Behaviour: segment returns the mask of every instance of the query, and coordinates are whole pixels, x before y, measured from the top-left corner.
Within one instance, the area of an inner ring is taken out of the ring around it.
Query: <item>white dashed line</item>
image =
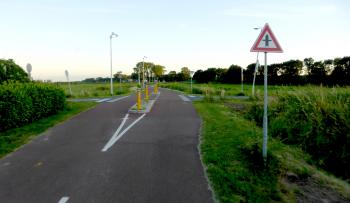
[[[99,103],[107,101],[111,99],[112,98],[104,98],[106,99],[102,99],[95,102],[98,102]]]

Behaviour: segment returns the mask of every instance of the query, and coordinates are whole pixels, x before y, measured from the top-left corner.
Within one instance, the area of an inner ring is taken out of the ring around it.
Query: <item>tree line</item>
[[[320,84],[332,86],[333,85],[350,85],[350,56],[344,56],[346,57],[316,61],[312,58],[305,58],[303,61],[299,60],[292,60],[268,65],[268,76],[269,84],[274,85],[289,85]],[[140,74],[140,80],[142,81],[144,74],[145,80],[150,81],[156,80],[170,82],[179,81],[188,81],[191,77],[191,73],[189,67],[182,67],[180,72],[170,71],[166,74],[165,66],[160,65],[149,62],[138,62],[133,70],[132,75],[126,75],[119,72],[114,75],[114,79],[118,82],[120,77],[123,80],[131,79],[137,81]],[[208,68],[205,70],[197,70],[193,76],[193,80],[198,83],[207,83],[211,82],[236,84],[241,83],[241,66],[232,64],[229,68]],[[249,64],[243,71],[245,83],[251,83],[253,80],[256,63]],[[264,66],[259,64],[256,76],[256,84],[263,84],[263,73]],[[108,82],[110,77],[100,78],[88,78],[82,81],[87,82]]]
[[[312,84],[335,85],[350,85],[350,57],[346,56],[347,57],[316,61],[311,58],[305,58],[303,61],[299,60],[291,60],[280,63],[277,63],[268,65],[268,76],[269,84],[276,85],[297,85]],[[220,68],[209,68],[206,70],[199,70],[195,72],[193,78],[196,82],[201,83],[215,82],[222,83],[229,83],[236,84],[241,82],[241,67],[237,65],[231,65],[228,69]],[[253,79],[256,63],[253,63],[248,65],[244,71],[244,82],[250,83]],[[263,84],[263,72],[264,66],[260,65],[257,71],[256,78],[256,84]]]

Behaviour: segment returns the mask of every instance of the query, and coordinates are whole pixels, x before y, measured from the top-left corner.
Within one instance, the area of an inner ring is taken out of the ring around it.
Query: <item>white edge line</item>
[[[136,120],[132,123],[125,129],[114,139],[112,140],[111,138],[110,142],[111,142],[110,146],[105,149],[106,150],[102,152],[104,152],[107,151],[110,147],[120,139],[129,129],[143,118],[146,114],[141,115],[137,120]]]
[[[109,148],[114,144],[113,141],[118,135],[120,131],[124,125],[127,119],[128,119],[128,115],[130,114],[126,114],[121,124],[118,128],[117,130],[110,139],[101,151],[104,152],[108,150],[108,148]]]
[[[106,101],[110,103],[118,101],[126,98],[130,96],[123,96],[125,97],[120,97],[112,100]]]
[[[66,203],[69,199],[69,197],[62,197],[59,201],[58,203]]]
[[[106,99],[102,99],[95,102],[98,102],[99,103],[110,100],[112,98],[104,98]]]

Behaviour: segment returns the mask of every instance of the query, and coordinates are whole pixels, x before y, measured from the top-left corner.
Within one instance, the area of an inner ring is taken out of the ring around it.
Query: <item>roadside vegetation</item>
[[[63,89],[54,84],[50,83],[36,82],[31,80],[26,72],[12,60],[1,60],[0,61],[0,158],[16,149],[31,140],[32,138],[45,131],[49,128],[75,115],[80,112],[93,107],[95,103],[86,102],[82,103],[74,103],[66,102],[66,96]]]
[[[72,82],[71,85],[72,94],[70,94],[68,83],[58,83],[58,86],[64,90],[65,91],[65,95],[69,98],[90,98],[109,97],[111,96],[110,91],[110,83],[107,82],[103,83],[90,83],[76,82]],[[115,82],[113,85],[114,95],[123,95],[128,94],[136,90],[136,84],[134,83],[127,82],[123,83],[119,83]]]
[[[218,199],[222,202],[314,202],[325,200],[333,202],[345,202],[350,201],[350,189],[348,173],[350,120],[349,108],[350,104],[349,99],[350,89],[346,87],[329,88],[314,86],[269,86],[270,103],[269,108],[269,134],[268,157],[266,165],[262,159],[261,147],[262,137],[262,116],[263,86],[257,86],[257,92],[254,97],[244,100],[228,99],[233,95],[238,95],[241,91],[241,85],[213,84],[196,84],[192,86],[198,89],[197,94],[203,94],[205,100],[193,103],[203,120],[201,152],[207,169],[208,175]],[[190,83],[166,83],[161,86],[190,93]],[[246,95],[251,96],[251,86],[245,86]],[[220,97],[221,90],[226,92],[226,98]]]
[[[63,90],[52,85],[47,84],[35,83],[16,83],[8,83],[0,85],[0,132],[9,129],[22,126],[26,124],[30,123],[36,120],[55,114],[64,109],[66,104],[65,100],[65,96]]]

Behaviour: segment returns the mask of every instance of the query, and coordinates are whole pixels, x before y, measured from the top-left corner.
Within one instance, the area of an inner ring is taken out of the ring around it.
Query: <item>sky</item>
[[[284,51],[283,53],[271,53],[267,55],[268,64],[281,62],[293,59],[302,60],[307,57],[321,60],[350,55],[350,1],[346,0],[295,0],[291,1],[271,0],[160,0],[98,0],[10,0],[12,1],[0,0],[0,20],[1,24],[0,37],[0,58],[12,59],[24,69],[29,62],[32,66],[32,77],[37,80],[65,81],[65,70],[68,70],[72,81],[95,77],[110,77],[110,32],[118,33],[118,37],[112,39],[113,57],[113,72],[121,71],[126,74],[130,74],[137,63],[146,55],[146,61],[166,66],[167,71],[180,71],[182,67],[188,67],[194,71],[211,67],[228,68],[232,63],[244,67],[256,61],[257,53],[249,51],[259,34],[259,30],[254,30],[253,27],[263,27],[265,23],[269,24]],[[263,63],[263,53],[258,58]]]

